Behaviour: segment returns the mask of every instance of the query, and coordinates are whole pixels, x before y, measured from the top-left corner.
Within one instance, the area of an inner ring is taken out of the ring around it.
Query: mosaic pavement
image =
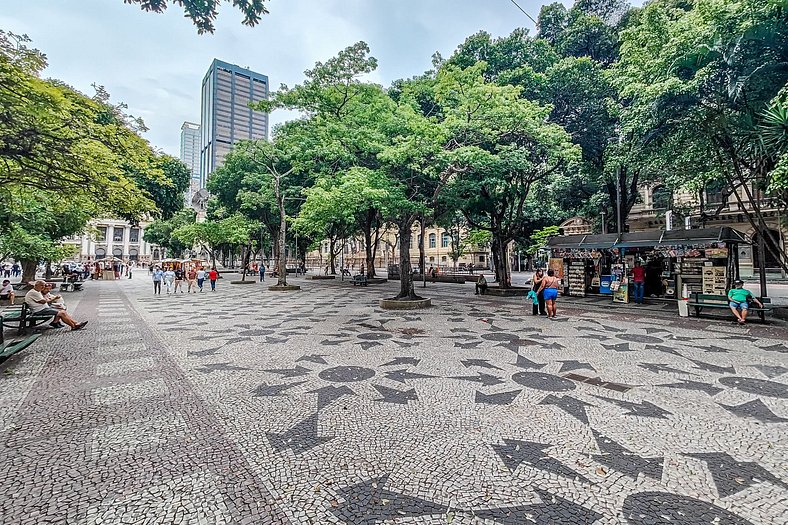
[[[147,279],[91,284],[76,306],[76,316],[92,320],[83,332],[50,331],[32,347],[1,365],[0,386],[0,514],[2,523],[133,524],[427,523],[432,524],[788,524],[788,349],[783,331],[675,318],[638,318],[605,311],[570,311],[555,321],[532,317],[520,301],[473,297],[473,288],[439,284],[428,292],[438,306],[426,311],[393,314],[376,308],[377,299],[391,293],[378,287],[353,288],[347,283],[302,282],[303,291],[291,294],[272,293],[259,286],[232,286],[220,280],[218,293],[152,297]]]

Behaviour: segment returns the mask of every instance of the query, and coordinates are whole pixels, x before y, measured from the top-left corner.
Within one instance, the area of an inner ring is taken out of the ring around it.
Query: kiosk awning
[[[699,229],[666,231],[662,230],[616,234],[555,236],[549,239],[547,247],[553,249],[595,249],[624,248],[689,245],[722,242],[737,244],[752,244],[743,233],[729,227]]]

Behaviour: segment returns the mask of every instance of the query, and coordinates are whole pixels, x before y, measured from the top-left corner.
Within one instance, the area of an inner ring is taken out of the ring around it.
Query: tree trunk
[[[413,219],[405,219],[397,223],[400,233],[400,293],[393,299],[403,299],[416,300],[421,298],[416,295],[414,290],[412,270],[410,260],[410,243],[412,234],[411,229],[413,223]]]
[[[492,243],[492,247],[496,279],[500,288],[511,288],[511,276],[509,270],[508,260],[506,252],[507,241],[498,237],[493,237]]]
[[[375,263],[377,255],[378,247],[380,240],[380,227],[379,222],[375,229],[373,240],[371,256],[371,263],[368,267],[370,271],[368,277],[373,278],[377,276],[376,272]]]
[[[35,280],[36,275],[37,261],[21,260],[23,270],[21,282],[24,284]]]
[[[246,248],[244,253],[243,264],[242,281],[244,281],[247,274],[247,270],[249,265],[251,252],[252,248],[250,243]]]
[[[332,237],[329,240],[329,259],[330,271],[331,275],[336,275],[336,257],[337,253],[335,251],[336,239]]]
[[[367,278],[370,278],[374,276],[374,261],[372,258],[372,227],[374,220],[375,210],[367,210],[365,217],[364,230],[363,232],[365,248],[366,274]]]

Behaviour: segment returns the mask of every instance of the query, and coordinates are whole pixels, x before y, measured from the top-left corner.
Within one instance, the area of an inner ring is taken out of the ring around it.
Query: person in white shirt
[[[14,289],[9,280],[5,279],[7,280],[3,280],[2,285],[0,288],[0,299],[8,299],[11,305],[14,305],[15,298],[15,294]]]
[[[70,327],[74,331],[84,328],[89,322],[85,321],[78,323],[64,310],[59,310],[51,306],[51,303],[56,302],[59,296],[55,296],[50,299],[45,297],[47,283],[39,280],[34,283],[34,288],[27,293],[25,297],[25,303],[32,313],[51,315],[55,318],[49,325],[55,328],[59,328],[63,326],[61,321]]]
[[[163,278],[165,285],[167,294],[171,294],[173,286],[175,279],[175,274],[171,268],[169,268],[163,273]]]
[[[44,297],[48,300],[52,300],[49,305],[58,310],[66,311],[67,308],[61,295],[53,295],[51,292],[53,288],[52,284],[47,283],[44,293]]]
[[[206,273],[203,267],[199,267],[201,268],[197,271],[197,285],[199,289],[199,292],[203,292],[203,287],[206,275]]]

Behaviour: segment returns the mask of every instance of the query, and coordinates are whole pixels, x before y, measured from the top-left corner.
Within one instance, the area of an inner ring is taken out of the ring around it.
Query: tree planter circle
[[[231,283],[229,284],[255,284],[255,281],[253,280],[248,280],[244,281],[240,280],[233,280],[229,282]]]
[[[275,286],[271,286],[267,289],[270,291],[297,291],[301,289],[301,287],[297,285],[285,285],[287,286],[273,285]]]
[[[431,306],[431,299],[427,298],[421,298],[419,299],[381,299],[379,302],[379,306],[384,309],[391,310],[407,310],[427,308]]]

